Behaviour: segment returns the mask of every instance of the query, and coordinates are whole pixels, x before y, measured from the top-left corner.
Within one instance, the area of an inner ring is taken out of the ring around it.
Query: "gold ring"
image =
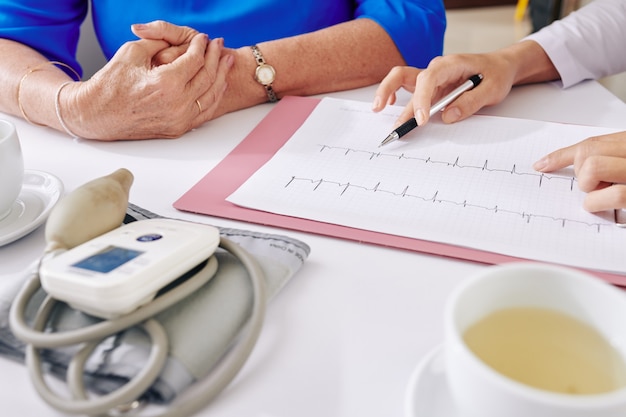
[[[200,100],[197,100],[195,101],[199,110],[200,114],[204,111],[203,110],[200,102],[198,101]]]

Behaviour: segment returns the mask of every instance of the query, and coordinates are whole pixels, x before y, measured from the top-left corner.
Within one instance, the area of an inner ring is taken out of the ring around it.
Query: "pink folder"
[[[233,192],[270,159],[295,132],[302,124],[319,102],[319,99],[302,97],[284,97],[234,150],[211,171],[174,203],[174,207],[179,210],[278,227],[396,248],[490,264],[496,264],[524,260],[519,258],[463,247],[387,234],[265,212],[238,206],[225,200]],[[586,271],[616,285],[626,286],[626,276],[596,271]]]

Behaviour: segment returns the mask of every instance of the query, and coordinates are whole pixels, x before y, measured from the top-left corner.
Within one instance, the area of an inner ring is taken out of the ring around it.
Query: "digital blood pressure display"
[[[160,290],[210,257],[218,246],[220,240],[219,231],[212,226],[169,219],[151,219],[131,223],[102,235],[42,263],[39,276],[44,290],[58,300],[66,302],[74,308],[99,317],[110,318],[125,314],[151,301]]]
[[[110,246],[97,253],[75,263],[71,266],[84,270],[102,273],[108,273],[117,268],[134,259],[145,252],[129,249],[114,246]]]

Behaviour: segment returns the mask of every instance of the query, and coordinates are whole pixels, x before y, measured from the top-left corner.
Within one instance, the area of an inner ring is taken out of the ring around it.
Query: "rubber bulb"
[[[52,211],[46,223],[45,236],[47,243],[45,253],[61,250],[67,250],[72,248],[120,226],[123,222],[128,205],[130,188],[134,178],[131,172],[126,169],[122,168],[106,176],[95,179],[81,186],[60,200]]]

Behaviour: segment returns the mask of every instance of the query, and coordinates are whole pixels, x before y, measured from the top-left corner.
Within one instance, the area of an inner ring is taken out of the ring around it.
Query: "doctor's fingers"
[[[615,209],[626,209],[626,185],[621,184],[617,184],[612,186],[608,186],[588,193],[583,203],[583,208],[591,213]]]
[[[577,175],[585,160],[593,156],[613,156],[626,158],[626,132],[618,132],[618,133],[593,137],[589,138],[570,146],[559,149],[548,154],[535,163],[534,168],[542,172],[549,172],[573,165]]]
[[[380,111],[387,105],[395,104],[396,98],[396,91],[398,91],[401,87],[410,92],[414,91],[417,76],[421,70],[417,68],[406,66],[396,66],[391,69],[381,82],[376,91],[372,107],[372,110],[376,112]]]
[[[444,57],[436,57],[429,63],[428,67],[417,76],[414,93],[412,99],[412,105],[415,110],[415,114],[418,124],[425,124],[429,119],[429,114],[431,106],[438,100],[462,84],[473,75],[478,73],[473,64],[476,60],[469,55],[452,55]],[[470,116],[468,115],[466,110],[464,117]],[[457,104],[460,98],[454,103]]]
[[[413,106],[416,111],[416,119],[419,112],[423,113],[424,121],[428,120],[430,107],[444,96],[464,83],[472,76],[478,74],[483,75],[483,80],[478,86],[463,94],[446,107],[442,116],[445,123],[450,123],[462,120],[474,114],[483,107],[496,104],[503,100],[511,90],[514,74],[511,67],[503,57],[497,53],[490,53],[486,54],[462,54],[450,55],[433,59],[425,70],[418,75],[415,91],[413,97]]]
[[[626,158],[626,132],[620,132],[617,134],[606,135],[589,138],[575,145],[574,146],[575,153],[573,162],[576,174],[580,175],[581,170],[586,164],[588,170],[594,168],[596,160],[589,160],[594,157],[607,157]],[[597,167],[599,170],[603,167]]]
[[[626,158],[607,156],[600,156],[594,155],[585,159],[578,169],[576,174],[579,188],[583,191],[588,192],[614,184],[626,184]]]

